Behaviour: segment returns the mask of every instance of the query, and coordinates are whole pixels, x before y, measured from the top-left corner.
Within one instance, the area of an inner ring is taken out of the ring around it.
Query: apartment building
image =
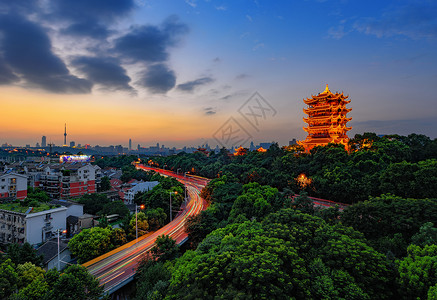
[[[77,197],[87,194],[95,193],[100,182],[101,176],[100,168],[97,166],[89,164],[67,165],[61,164],[47,166],[39,177],[39,188],[43,189],[52,199],[61,199]]]
[[[55,236],[57,230],[64,230],[66,227],[66,214],[67,208],[63,206],[51,209],[40,211],[36,211],[32,208],[28,208],[27,211],[23,212],[17,207],[13,207],[12,204],[2,204],[1,207],[9,206],[8,209],[0,209],[0,243],[22,243],[27,242],[31,244],[38,244],[46,241]]]
[[[23,199],[27,197],[27,176],[25,175],[15,173],[9,170],[4,173],[0,174],[0,199],[6,199],[4,198],[13,199]]]

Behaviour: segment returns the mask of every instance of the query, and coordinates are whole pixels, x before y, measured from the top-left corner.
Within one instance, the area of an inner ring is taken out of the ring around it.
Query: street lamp
[[[172,220],[172,204],[171,195],[173,194],[177,195],[177,191],[173,191],[175,192],[170,192],[170,223]]]
[[[58,248],[58,271],[60,271],[60,237],[59,232],[62,231],[62,233],[66,233],[68,231],[66,230],[57,229],[57,240],[58,246],[57,244]]]
[[[138,223],[137,220],[138,222],[137,214],[138,206],[136,203],[135,217],[136,215],[136,239],[138,239]],[[140,209],[144,209],[146,207],[143,205],[144,204],[140,205]]]

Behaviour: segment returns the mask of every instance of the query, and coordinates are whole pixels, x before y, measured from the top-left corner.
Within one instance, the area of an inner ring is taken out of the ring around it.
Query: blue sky
[[[302,99],[324,90],[327,83],[333,91],[342,91],[350,97],[352,135],[369,131],[384,134],[422,133],[436,139],[437,117],[437,1],[255,1],[173,0],[147,1],[143,0],[11,1],[0,0],[0,93],[6,95],[0,106],[11,113],[0,122],[0,141],[21,145],[38,141],[43,134],[59,144],[62,140],[63,122],[69,123],[69,137],[77,143],[108,144],[126,144],[129,138],[143,146],[159,142],[177,146],[185,144],[197,145],[206,142],[215,145],[214,133],[231,117],[238,121],[255,142],[275,140],[285,145],[292,138],[305,139]],[[254,129],[237,111],[256,91],[278,112],[267,117]],[[10,122],[21,114],[27,116],[18,128]],[[44,118],[35,119],[35,106]]]

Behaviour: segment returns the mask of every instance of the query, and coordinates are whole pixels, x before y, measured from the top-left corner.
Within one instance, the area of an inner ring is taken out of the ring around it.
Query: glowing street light
[[[173,192],[170,192],[170,223],[172,220],[172,204],[171,195],[173,194],[177,195],[177,191]]]
[[[138,206],[136,203],[136,209],[135,213],[136,217],[136,239],[138,239],[138,224],[137,220],[138,222],[137,216]],[[145,207],[146,206],[142,204],[141,206],[140,204],[140,209],[144,209]]]
[[[60,237],[59,232],[62,231],[62,233],[66,233],[68,231],[66,230],[57,229],[57,234],[58,250],[58,271],[60,271]]]

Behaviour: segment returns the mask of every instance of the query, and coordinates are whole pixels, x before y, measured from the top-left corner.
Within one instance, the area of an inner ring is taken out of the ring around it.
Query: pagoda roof
[[[353,128],[351,127],[346,127],[345,124],[340,124],[342,125],[333,126],[335,125],[326,125],[310,127],[303,127],[303,130],[307,132],[313,131],[328,130],[340,130],[349,131]]]
[[[335,93],[335,94],[330,91],[327,83],[325,90],[317,95],[312,95],[311,98],[304,99],[303,102],[309,105],[313,103],[316,103],[320,101],[327,101],[325,100],[331,101],[341,99],[345,100],[345,99],[349,98],[342,93]],[[346,101],[344,102],[348,103],[351,101]]]
[[[346,115],[340,114],[342,115],[328,115],[316,116],[304,118],[302,119],[307,123],[315,121],[334,120],[340,119],[341,121],[345,121],[346,123],[352,120],[352,118],[347,118]]]

